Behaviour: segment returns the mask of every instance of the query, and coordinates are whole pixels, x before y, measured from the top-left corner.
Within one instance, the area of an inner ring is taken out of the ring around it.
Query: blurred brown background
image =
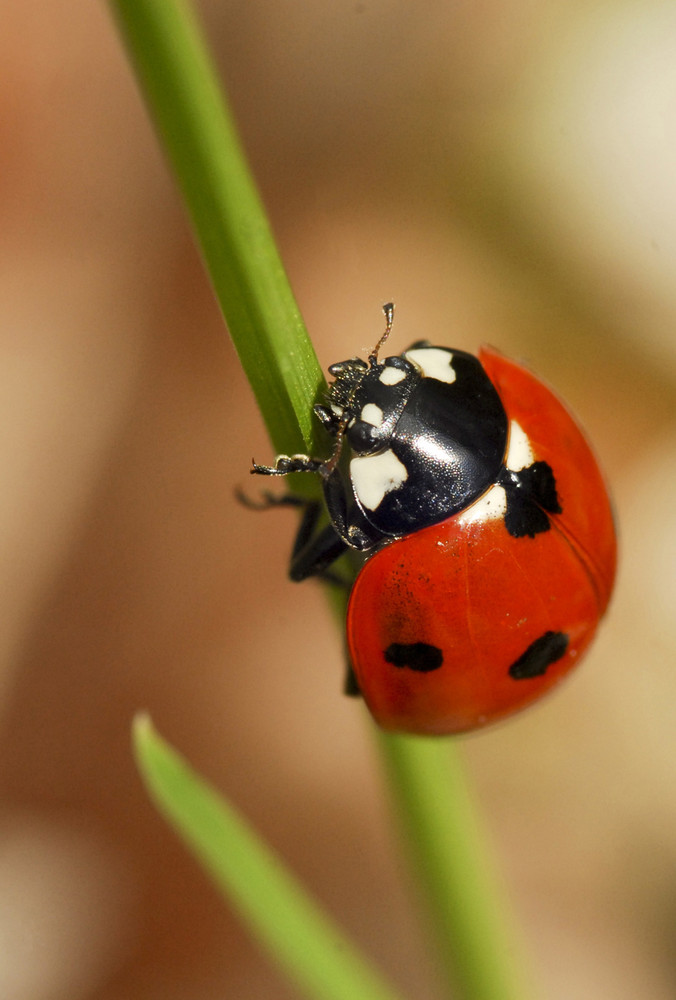
[[[318,587],[284,582],[294,517],[284,512],[256,517],[233,500],[253,456],[266,461],[271,451],[229,342],[105,5],[25,1],[6,10],[0,44],[0,337],[2,617],[0,636],[0,995],[6,1000],[291,1000],[297,996],[258,952],[146,801],[129,754],[129,726],[137,709],[149,709],[160,730],[237,803],[345,927],[411,997],[439,997],[390,821],[368,720],[360,705],[341,697],[341,647]],[[622,527],[622,575],[609,619],[584,668],[559,694],[513,723],[463,742],[479,799],[531,957],[538,998],[663,999],[676,995],[676,697],[676,584],[676,8],[664,3],[476,2],[211,3],[201,7],[298,299],[324,366],[371,346],[382,328],[381,302],[397,301],[394,349],[420,337],[472,350],[485,340],[528,362],[555,385],[583,419],[612,481]]]

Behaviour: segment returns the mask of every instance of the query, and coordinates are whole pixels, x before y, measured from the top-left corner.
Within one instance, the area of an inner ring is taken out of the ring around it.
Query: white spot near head
[[[406,378],[406,372],[401,369],[389,365],[385,365],[379,377],[380,382],[386,385],[393,385],[397,384]]]
[[[337,405],[338,404],[331,403],[331,409],[336,416],[342,417],[343,413],[343,408]]]
[[[376,510],[386,494],[402,485],[408,477],[408,472],[405,466],[390,449],[373,455],[355,457],[351,460],[350,467],[351,476],[355,494],[363,506],[369,510]]]
[[[509,430],[509,437],[505,465],[510,471],[517,472],[528,467],[533,464],[535,458],[531,444],[529,439],[521,427],[516,421],[511,420]]]
[[[377,427],[382,426],[384,415],[382,409],[373,403],[368,403],[363,408],[360,415],[360,419],[364,422]]]
[[[452,366],[453,355],[451,351],[441,348],[425,347],[406,352],[404,357],[419,368],[423,376],[433,378],[450,384],[456,380],[456,373]]]
[[[458,522],[464,525],[503,518],[507,509],[507,499],[505,490],[502,486],[494,485],[458,516]]]

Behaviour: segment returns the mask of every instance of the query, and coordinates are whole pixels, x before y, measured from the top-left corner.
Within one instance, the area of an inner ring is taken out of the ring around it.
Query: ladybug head
[[[328,370],[335,380],[329,385],[328,398],[332,408],[340,409],[341,413],[351,409],[353,399],[362,381],[369,370],[369,365],[363,360],[359,358],[355,358],[332,364]]]
[[[368,365],[360,359],[353,359],[332,365],[329,370],[336,378],[329,388],[328,399],[329,406],[315,406],[315,413],[331,433],[340,437],[345,436],[355,454],[371,453],[386,445],[409,396],[417,371],[413,365],[401,356],[394,356],[379,362],[373,357]]]
[[[323,466],[323,475],[329,475],[336,466],[345,439],[355,455],[372,454],[388,446],[396,424],[409,396],[417,369],[404,356],[393,356],[379,362],[378,353],[390,334],[395,306],[389,302],[383,308],[386,318],[386,328],[366,361],[357,357],[332,364],[328,369],[334,380],[329,387],[326,405],[316,405],[314,411],[325,427],[337,439],[333,455]]]
[[[328,399],[329,407],[319,405],[314,408],[316,414],[330,431],[338,433],[355,417],[359,409],[355,402],[355,398],[366,375],[378,367],[378,352],[389,336],[393,323],[394,303],[387,303],[382,307],[386,317],[386,328],[368,357],[368,362],[357,357],[332,364],[328,370],[335,380],[329,386]]]
[[[328,405],[316,404],[313,411],[331,434],[337,437],[340,443],[347,426],[354,416],[354,399],[361,382],[369,370],[369,365],[361,359],[355,358],[336,363],[330,366],[329,371],[334,377],[334,381],[330,384],[326,398]]]

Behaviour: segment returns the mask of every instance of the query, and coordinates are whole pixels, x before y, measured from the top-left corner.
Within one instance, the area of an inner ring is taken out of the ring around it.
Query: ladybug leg
[[[320,501],[301,500],[304,510],[292,549],[289,576],[295,582],[299,582],[311,576],[318,576],[322,580],[347,587],[349,582],[329,570],[329,566],[348,548],[331,523],[317,532],[317,526],[322,508]]]
[[[259,465],[252,461],[251,474],[255,474],[269,476],[281,476],[296,472],[318,472],[325,463],[320,460],[314,459],[306,455],[298,454],[293,456],[281,455],[277,456],[273,466],[269,466]]]
[[[321,504],[316,501],[304,501],[296,497],[289,497],[289,502],[305,502],[305,508],[293,547],[289,575],[294,582],[299,582],[310,576],[315,576],[324,581],[350,589],[351,583],[328,568],[347,548],[346,543],[339,537],[331,523],[315,535],[315,530],[321,510]],[[345,695],[352,697],[361,696],[352,664],[346,651],[345,674],[343,688]]]
[[[266,511],[274,507],[288,506],[299,507],[306,505],[308,503],[307,499],[295,494],[288,494],[278,495],[266,490],[262,492],[260,500],[254,500],[242,490],[238,488],[235,490],[236,500],[248,509],[256,511]]]
[[[350,583],[337,573],[332,572],[329,568],[336,559],[345,552],[347,547],[343,541],[336,533],[332,525],[328,525],[317,534],[308,545],[302,548],[298,547],[298,539],[305,526],[301,523],[289,571],[290,579],[295,582],[300,582],[313,575],[326,582],[346,588],[350,588]]]
[[[349,657],[346,656],[346,673],[345,675],[343,691],[346,696],[353,697],[361,697],[361,694],[353,667]]]
[[[290,574],[291,580],[300,581],[314,574],[324,581],[350,588],[352,584],[326,568],[347,549],[347,545],[336,533],[330,524],[312,539],[321,507],[317,502],[306,502],[306,508],[293,547]],[[346,649],[345,656],[345,673],[343,689],[345,695],[351,697],[362,697],[352,664]]]
[[[236,495],[239,501],[250,510],[263,511],[276,507],[293,507],[302,509],[301,519],[291,552],[289,575],[294,582],[299,582],[311,576],[317,576],[325,581],[347,587],[349,583],[338,575],[330,572],[327,568],[346,550],[347,545],[330,524],[319,531],[316,530],[322,509],[321,502],[290,493],[279,496],[265,490],[260,500],[254,500],[239,490]]]
[[[362,551],[372,548],[383,537],[365,518],[358,507],[354,506],[348,511],[344,485],[338,471],[334,470],[329,476],[324,479],[324,496],[327,509],[336,532],[343,541],[346,547],[353,548]]]
[[[295,582],[299,582],[311,576],[318,576],[321,580],[350,589],[351,583],[328,568],[348,547],[330,524],[316,534],[317,526],[322,506],[319,501],[313,501],[295,494],[276,495],[266,490],[258,502],[237,489],[237,499],[249,509],[259,511],[268,510],[274,507],[289,507],[304,508],[301,520],[292,549],[289,576]],[[346,653],[346,670],[344,682],[344,694],[358,698],[361,694],[351,662]]]

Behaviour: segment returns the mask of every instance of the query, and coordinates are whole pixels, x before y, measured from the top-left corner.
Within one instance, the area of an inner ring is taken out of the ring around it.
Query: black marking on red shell
[[[543,461],[536,461],[528,467],[516,472],[504,468],[498,481],[505,489],[507,500],[507,510],[505,516],[505,526],[512,536],[518,538],[527,536],[532,538],[550,528],[550,520],[548,514],[561,514],[562,510],[556,488],[556,483],[553,471],[549,464]]]
[[[509,675],[516,680],[531,679],[545,674],[549,666],[563,657],[568,649],[569,637],[565,633],[550,631],[544,633],[530,644],[523,654],[509,666]]]
[[[440,668],[443,663],[443,652],[437,646],[421,642],[407,644],[393,643],[384,651],[384,657],[387,662],[400,669],[407,668],[417,672],[427,673]]]

